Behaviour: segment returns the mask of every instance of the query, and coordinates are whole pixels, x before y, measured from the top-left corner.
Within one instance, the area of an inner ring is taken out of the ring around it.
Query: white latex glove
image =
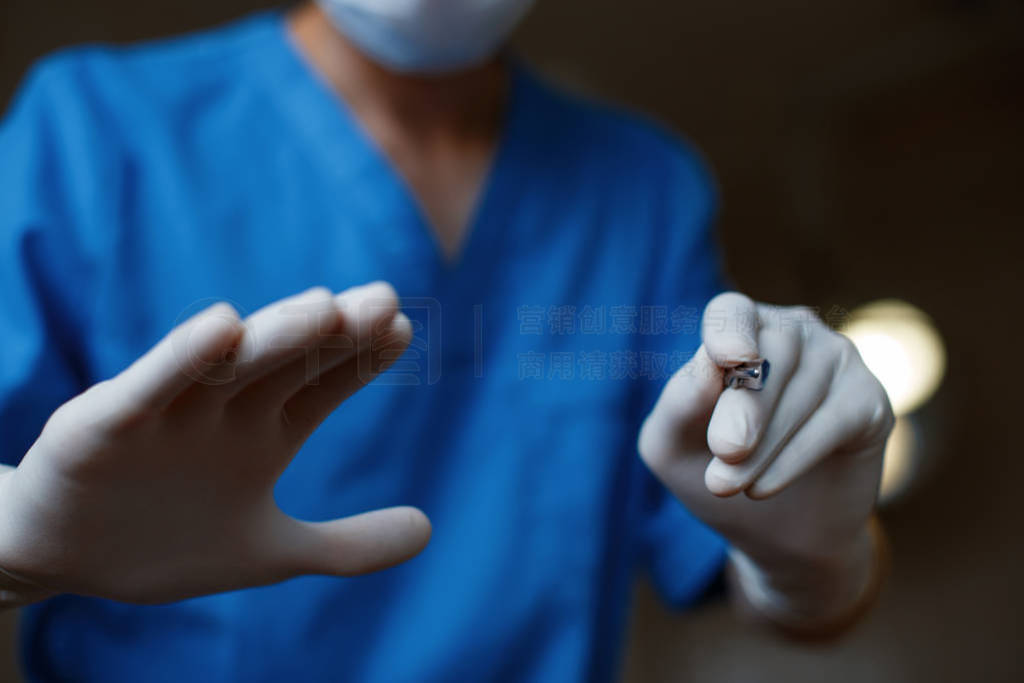
[[[725,293],[710,301],[703,315],[702,345],[693,359],[671,378],[639,434],[639,451],[649,467],[689,510],[729,540],[734,571],[746,598],[759,612],[777,622],[797,625],[828,622],[840,618],[866,593],[876,562],[868,522],[874,508],[881,470],[884,444],[894,420],[886,394],[847,338],[828,329],[809,309],[774,307],[755,303],[738,293]],[[770,360],[770,371],[762,391],[722,387],[725,369],[761,357]]]
[[[18,468],[3,468],[0,478],[0,599],[12,605],[57,592],[68,592],[142,603],[160,602],[275,582],[304,573],[351,575],[380,569],[410,559],[426,545],[431,531],[427,518],[415,508],[389,508],[329,522],[306,523],[283,514],[271,494],[276,480],[310,434],[342,401],[365,385],[404,350],[412,334],[409,320],[397,310],[397,299],[389,284],[376,283],[335,295],[320,287],[265,307],[242,322],[230,305],[218,304],[185,322],[120,375],[96,385],[58,409]]]

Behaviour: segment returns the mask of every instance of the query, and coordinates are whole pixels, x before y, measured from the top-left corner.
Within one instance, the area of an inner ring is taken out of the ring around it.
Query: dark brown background
[[[1018,0],[776,0],[661,1],[542,0],[516,37],[526,56],[568,84],[655,114],[696,141],[716,166],[725,200],[720,230],[732,273],[744,290],[764,301],[847,307],[888,295],[909,300],[933,315],[948,344],[951,365],[944,388],[924,413],[935,471],[913,495],[883,512],[894,543],[896,565],[879,609],[841,645],[805,650],[737,625],[722,604],[671,616],[642,587],[634,615],[626,677],[629,681],[1024,681],[1024,664],[1019,663],[1024,584],[1019,503],[1024,462],[1014,426],[1020,426],[1021,255],[1024,218],[1024,5]],[[0,9],[0,101],[8,96],[32,60],[58,46],[92,40],[135,40],[214,24],[266,4],[241,0],[98,0],[94,2],[6,0]],[[14,630],[9,616],[2,618],[0,680],[17,680],[9,662]]]

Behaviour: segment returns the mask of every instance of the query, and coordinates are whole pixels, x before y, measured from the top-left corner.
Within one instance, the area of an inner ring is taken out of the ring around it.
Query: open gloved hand
[[[412,331],[389,284],[376,283],[335,295],[320,287],[267,306],[242,322],[230,305],[217,304],[182,324],[120,375],[96,385],[59,408],[18,467],[0,469],[0,603],[20,604],[63,591],[142,603],[154,603],[275,582],[301,574],[351,575],[377,570],[409,559],[425,546],[431,533],[428,519],[416,508],[389,508],[324,523],[301,522],[281,512],[272,496],[275,481],[317,426],[344,400],[369,382],[406,348]]]
[[[885,392],[847,338],[830,330],[809,309],[766,306],[734,292],[713,298],[704,311],[701,346],[693,359],[671,378],[640,432],[639,451],[650,468],[687,508],[730,541],[733,572],[747,601],[762,615],[776,623],[797,628],[837,624],[861,603],[876,579],[878,544],[869,524],[877,496],[884,445],[894,420]],[[770,371],[761,390],[722,387],[727,369],[760,358],[769,359]]]

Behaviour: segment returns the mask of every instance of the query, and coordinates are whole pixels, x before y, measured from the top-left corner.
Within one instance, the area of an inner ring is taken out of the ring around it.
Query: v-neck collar
[[[270,18],[276,35],[278,59],[273,61],[281,70],[278,84],[284,87],[276,96],[288,99],[281,104],[288,110],[299,127],[323,154],[345,157],[344,172],[338,172],[337,183],[356,182],[373,185],[377,200],[389,203],[387,211],[398,219],[383,239],[395,241],[386,250],[394,256],[448,284],[464,278],[473,281],[486,274],[501,251],[501,242],[506,238],[503,206],[507,200],[509,182],[522,175],[514,172],[520,140],[525,82],[524,68],[513,58],[509,59],[509,88],[505,114],[495,151],[466,226],[459,252],[453,259],[447,257],[411,188],[382,150],[368,135],[344,99],[337,95],[307,60],[289,34],[285,13],[273,13]],[[359,155],[357,164],[351,158],[354,151]]]

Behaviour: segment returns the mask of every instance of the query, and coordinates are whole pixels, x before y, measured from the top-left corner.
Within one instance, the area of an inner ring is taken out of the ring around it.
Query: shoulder
[[[535,165],[559,181],[552,182],[558,202],[573,197],[589,211],[586,223],[595,242],[613,244],[617,260],[631,272],[646,273],[650,292],[673,293],[677,298],[684,290],[699,298],[719,285],[719,252],[714,226],[718,208],[718,189],[708,164],[694,145],[659,122],[625,108],[561,90],[527,74],[530,96],[526,98],[538,113],[523,112],[535,121],[530,128]]]
[[[84,241],[115,239],[124,195],[135,186],[142,166],[164,163],[164,159],[183,154],[183,146],[207,117],[224,115],[224,101],[237,102],[240,93],[256,90],[243,80],[252,77],[245,61],[274,35],[270,15],[259,15],[220,28],[181,37],[126,46],[88,45],[61,50],[37,62],[25,78],[0,126],[0,228],[9,234],[19,226],[43,224]],[[243,118],[244,111],[231,114]]]
[[[144,42],[132,45],[85,45],[62,49],[40,60],[31,68],[15,97],[7,117],[7,124],[20,123],[22,119],[44,118],[69,130],[86,122],[92,135],[117,137],[130,134],[133,129],[145,128],[150,118],[170,115],[177,109],[201,106],[203,98],[223,88],[236,89],[243,83],[248,59],[259,51],[259,44],[272,36],[275,15],[260,14],[217,28],[172,38]]]
[[[713,203],[717,194],[717,187],[709,165],[698,148],[689,140],[654,118],[622,106],[604,101],[589,95],[583,95],[552,84],[543,77],[524,68],[522,77],[528,82],[535,104],[544,112],[547,150],[576,158],[589,172],[634,190],[645,188],[654,192],[670,192],[677,198],[683,195],[691,202],[702,200]]]

